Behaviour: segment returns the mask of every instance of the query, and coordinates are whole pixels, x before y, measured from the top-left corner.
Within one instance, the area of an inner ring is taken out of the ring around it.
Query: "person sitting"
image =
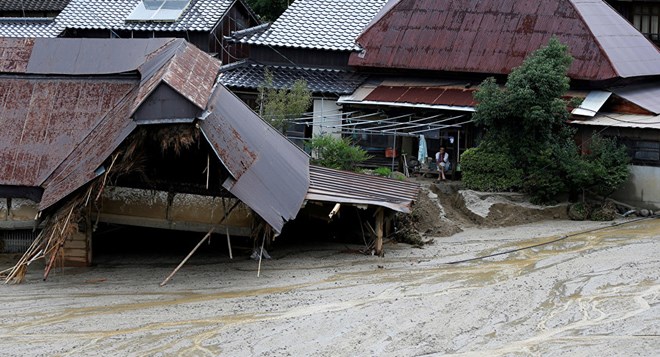
[[[439,173],[438,180],[446,180],[445,173],[451,169],[451,164],[449,160],[449,154],[445,152],[444,147],[440,147],[439,151],[435,154],[437,166]]]

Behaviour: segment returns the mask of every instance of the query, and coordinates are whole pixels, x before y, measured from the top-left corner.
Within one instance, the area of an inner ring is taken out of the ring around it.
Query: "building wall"
[[[240,43],[236,43],[228,41],[223,37],[230,35],[232,32],[241,30],[255,26],[259,24],[241,3],[237,2],[227,13],[220,22],[210,34],[208,39],[209,43],[209,48],[208,52],[213,54],[225,64],[231,63],[249,56],[249,45]]]
[[[332,128],[331,126],[338,126],[342,124],[341,107],[337,105],[337,101],[332,99],[322,99],[315,99],[313,105],[313,124],[312,135],[315,136],[323,134],[329,134],[337,138],[341,138],[341,127]]]
[[[631,174],[627,182],[616,192],[612,196],[612,198],[631,205],[642,208],[646,208],[655,210],[660,209],[660,167],[644,166],[631,165]]]

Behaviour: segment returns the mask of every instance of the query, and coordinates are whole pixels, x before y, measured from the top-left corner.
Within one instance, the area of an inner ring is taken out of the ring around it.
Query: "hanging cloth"
[[[419,137],[418,158],[417,158],[420,163],[425,163],[426,161],[427,155],[428,157],[427,144],[425,138],[423,134],[420,134]]]

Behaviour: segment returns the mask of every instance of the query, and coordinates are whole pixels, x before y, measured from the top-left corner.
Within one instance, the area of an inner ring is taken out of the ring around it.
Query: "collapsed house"
[[[303,206],[329,207],[326,214],[344,204],[357,205],[373,212],[381,243],[388,215],[395,211],[408,212],[417,193],[417,185],[359,175],[362,184],[346,190],[342,172],[310,167],[308,155],[267,124],[223,86],[215,84],[220,62],[181,39],[1,39],[0,44],[3,54],[0,61],[0,120],[4,133],[0,141],[0,228],[7,230],[37,229],[40,233],[17,266],[9,273],[8,280],[20,280],[28,261],[42,257],[47,259],[46,274],[56,262],[71,265],[89,265],[92,258],[91,243],[94,226],[99,222],[179,230],[217,233],[267,239],[282,232],[285,222],[294,220]]]

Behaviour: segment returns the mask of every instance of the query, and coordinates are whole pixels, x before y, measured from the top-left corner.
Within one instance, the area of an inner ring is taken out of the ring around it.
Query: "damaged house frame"
[[[4,274],[7,282],[20,282],[30,261],[39,258],[46,259],[45,279],[54,265],[89,265],[92,258],[91,243],[93,231],[98,222],[224,234],[248,237],[268,239],[281,233],[285,223],[294,219],[300,211],[321,207],[325,215],[342,204],[363,206],[374,219],[381,253],[384,227],[394,211],[409,212],[418,192],[418,185],[362,175],[348,178],[341,171],[310,167],[309,156],[263,120],[222,85],[215,84],[220,62],[182,39],[0,39],[0,46],[6,55],[0,61],[0,122],[6,133],[0,140],[0,229],[33,229],[41,231],[16,266]],[[356,183],[349,189],[342,183],[349,179]]]

